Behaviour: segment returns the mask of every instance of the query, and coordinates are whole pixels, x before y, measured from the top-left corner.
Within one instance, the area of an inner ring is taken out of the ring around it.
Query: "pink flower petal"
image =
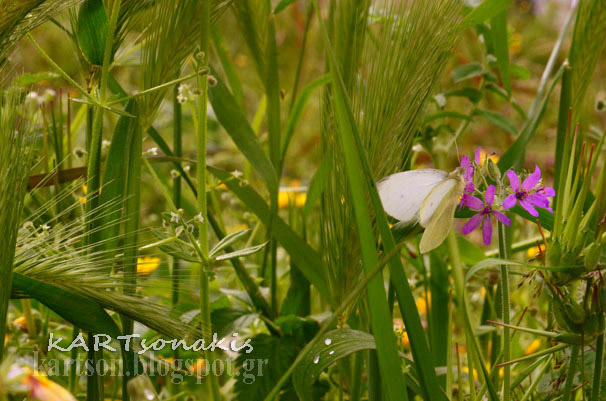
[[[463,194],[463,203],[469,208],[475,210],[482,210],[484,207],[484,203],[478,198],[472,195],[465,194],[464,196]]]
[[[527,191],[535,187],[539,181],[541,177],[541,172],[538,166],[535,166],[535,171],[524,180],[522,184],[522,189]]]
[[[504,199],[502,206],[506,210],[511,208],[516,205],[517,200],[515,192],[514,194],[511,194]]]
[[[478,213],[473,216],[466,222],[462,228],[462,233],[467,235],[473,231],[479,226],[482,221],[482,213]]]
[[[520,200],[520,205],[533,216],[536,217],[540,216],[539,215],[536,209],[529,203],[525,200]]]
[[[506,174],[509,180],[511,188],[515,192],[519,191],[520,187],[520,182],[518,177],[516,173],[512,170],[507,170]]]
[[[498,211],[494,210],[492,212],[496,219],[503,224],[507,226],[509,226],[511,223],[510,219],[504,214]]]
[[[474,162],[477,164],[475,165],[480,165],[481,159],[481,147],[477,147],[475,151],[474,160]]]
[[[542,194],[548,197],[554,197],[555,195],[556,194],[554,189],[550,187],[542,187],[540,191]]]
[[[544,208],[548,208],[549,206],[549,202],[548,198],[543,195],[536,193],[534,193],[529,195],[526,199],[530,204],[536,207]]]
[[[487,189],[484,196],[485,201],[488,206],[492,206],[492,205],[494,201],[495,190],[495,186],[494,185],[490,185]]]
[[[464,155],[461,157],[461,161],[460,166],[467,169],[467,168],[471,166],[471,163],[468,157],[469,156]]]
[[[492,221],[490,215],[486,215],[482,222],[482,229],[483,241],[485,245],[489,245],[491,243],[492,235]]]
[[[475,188],[473,182],[468,182],[465,187],[464,192],[469,193],[467,194],[472,194],[474,192]]]

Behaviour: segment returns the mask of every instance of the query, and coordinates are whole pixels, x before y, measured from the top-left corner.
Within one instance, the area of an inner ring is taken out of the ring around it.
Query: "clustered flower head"
[[[493,227],[493,217],[499,222],[505,225],[510,225],[511,221],[501,210],[508,210],[514,207],[517,203],[534,217],[538,217],[539,213],[535,208],[543,208],[553,213],[549,199],[555,196],[555,190],[550,187],[546,187],[541,184],[541,170],[537,167],[520,185],[520,177],[510,169],[506,174],[510,184],[508,188],[499,181],[496,186],[488,183],[487,175],[496,180],[486,169],[481,169],[481,148],[476,149],[473,162],[466,156],[462,157],[460,166],[464,169],[463,178],[465,182],[465,188],[460,203],[461,207],[465,206],[470,209],[477,212],[462,227],[463,234],[469,234],[481,226],[483,241],[487,246],[491,243]]]

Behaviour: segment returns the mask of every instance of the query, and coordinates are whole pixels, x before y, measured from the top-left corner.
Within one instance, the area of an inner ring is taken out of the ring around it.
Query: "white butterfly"
[[[439,246],[444,240],[451,229],[456,207],[465,187],[464,168],[458,168],[450,173],[435,169],[421,169],[397,173],[386,177],[377,183],[378,191],[386,213],[408,225],[420,224],[425,230],[420,243],[420,252],[425,253]]]

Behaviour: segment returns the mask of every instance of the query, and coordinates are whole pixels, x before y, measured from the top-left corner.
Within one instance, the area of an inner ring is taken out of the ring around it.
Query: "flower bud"
[[[597,242],[593,242],[587,249],[584,260],[585,269],[588,271],[592,271],[598,263],[600,259],[602,251],[601,243]]]
[[[570,320],[576,324],[583,324],[585,320],[585,312],[582,307],[575,302],[571,300],[564,305],[564,310],[566,315]]]
[[[487,169],[489,177],[493,180],[498,182],[501,178],[501,174],[500,170],[496,164],[490,159],[488,159]]]
[[[550,266],[559,266],[560,264],[562,254],[560,242],[556,239],[550,244],[550,245],[547,250],[547,260]]]

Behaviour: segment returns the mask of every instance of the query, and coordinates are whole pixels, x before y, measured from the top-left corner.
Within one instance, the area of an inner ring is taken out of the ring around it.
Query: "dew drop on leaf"
[[[329,355],[333,355],[335,352],[336,351],[332,350],[329,352]]]
[[[332,342],[333,341],[329,338],[326,338],[325,341],[324,341],[327,346],[331,344]]]
[[[316,355],[314,358],[313,362],[314,364],[318,364],[320,357],[319,355]]]

